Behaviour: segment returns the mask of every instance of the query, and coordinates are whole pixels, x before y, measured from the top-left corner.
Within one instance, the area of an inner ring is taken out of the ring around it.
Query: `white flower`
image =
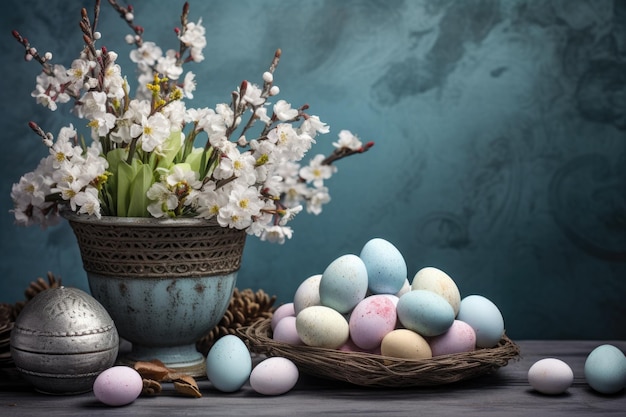
[[[299,172],[300,177],[302,177],[306,182],[311,183],[317,188],[321,187],[323,184],[323,182],[331,177],[334,171],[335,167],[330,165],[326,165],[322,164],[322,163],[326,156],[319,154],[314,157],[310,162],[308,166],[302,167]]]
[[[149,117],[143,116],[141,124],[141,148],[147,152],[151,152],[161,145],[165,139],[169,136],[170,132],[169,130],[170,124],[167,118],[162,113],[156,113]]]
[[[74,198],[76,205],[80,207],[77,213],[84,213],[90,215],[94,215],[98,218],[101,218],[100,207],[100,202],[98,196],[98,192],[96,188],[92,187],[87,187],[84,191],[80,191]]]
[[[164,216],[169,211],[176,209],[178,205],[178,199],[174,193],[163,183],[157,182],[150,187],[147,192],[147,197],[151,200],[156,202],[150,204],[147,209],[153,217],[159,218]]]
[[[179,37],[180,41],[190,48],[190,53],[194,62],[201,62],[204,58],[202,51],[207,44],[205,36],[205,29],[202,25],[202,19],[198,19],[198,23],[188,22],[186,26],[183,34]]]
[[[173,80],[177,80],[183,72],[182,66],[178,65],[176,51],[172,50],[167,50],[166,55],[159,58],[155,67],[158,72],[162,74],[166,77]]]
[[[241,184],[236,183],[230,187],[228,195],[228,204],[220,209],[217,217],[218,223],[224,227],[230,227],[240,229],[244,229],[250,226],[253,220],[253,216],[257,216],[264,205],[263,201],[259,198],[258,191],[255,187],[247,187]]]
[[[144,64],[149,67],[153,67],[157,61],[162,55],[162,49],[153,42],[148,41],[143,43],[140,47],[130,52],[130,58],[132,62],[139,64]]]
[[[193,93],[196,89],[197,84],[195,80],[195,74],[192,72],[187,72],[185,75],[182,88],[184,96],[189,99],[193,99]]]
[[[241,99],[248,103],[254,107],[262,106],[265,102],[265,98],[262,95],[262,89],[255,84],[248,83],[243,96]]]
[[[293,233],[292,229],[287,226],[272,225],[265,228],[262,235],[259,237],[263,241],[268,241],[273,243],[284,244],[285,240],[291,238]]]
[[[298,116],[299,112],[297,109],[292,109],[291,104],[284,100],[278,100],[273,107],[273,111],[277,118],[281,121],[290,121],[294,119]]]
[[[337,142],[333,142],[333,145],[337,148],[347,148],[353,150],[358,150],[362,148],[362,143],[357,136],[353,135],[349,130],[341,130],[339,133],[339,139]]]
[[[307,196],[307,203],[306,208],[307,212],[317,215],[321,213],[322,209],[322,205],[327,203],[331,200],[330,196],[326,187],[321,187],[313,190],[309,196]]]

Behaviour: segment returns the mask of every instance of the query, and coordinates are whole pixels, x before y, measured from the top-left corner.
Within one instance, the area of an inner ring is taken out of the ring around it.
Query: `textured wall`
[[[238,283],[239,288],[261,288],[288,303],[301,280],[320,272],[337,256],[357,252],[368,239],[379,236],[393,242],[406,257],[410,278],[421,266],[434,265],[448,272],[457,282],[463,294],[478,293],[488,297],[501,307],[509,334],[517,338],[626,338],[626,65],[626,0],[453,0],[392,1],[376,0],[258,1],[191,1],[192,16],[202,16],[209,40],[205,62],[195,69],[199,83],[197,101],[209,105],[228,100],[230,91],[243,79],[257,80],[279,46],[284,56],[275,77],[284,98],[296,105],[306,103],[331,126],[331,134],[321,138],[317,150],[328,152],[338,130],[346,128],[377,144],[370,153],[340,162],[338,175],[330,181],[333,201],[319,217],[302,215],[294,223],[295,237],[281,247],[249,239]],[[26,125],[32,119],[54,133],[68,120],[66,109],[53,114],[39,108],[29,96],[38,67],[25,61],[9,30],[18,29],[42,50],[54,50],[57,62],[68,63],[81,46],[76,3],[91,5],[90,1],[23,0],[3,10],[0,20],[2,70],[2,151],[0,155],[1,301],[19,301],[28,282],[51,271],[62,276],[65,284],[87,288],[75,241],[67,224],[44,231],[15,227],[11,214],[10,187],[44,155],[45,150]],[[167,47],[175,46],[170,28],[177,24],[181,1],[137,1],[133,3],[149,38]],[[101,26],[106,46],[128,56],[123,43],[124,25],[104,1]]]

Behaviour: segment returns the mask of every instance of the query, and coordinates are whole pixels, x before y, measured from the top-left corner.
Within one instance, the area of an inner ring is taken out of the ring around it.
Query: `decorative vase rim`
[[[85,214],[79,214],[69,211],[61,211],[61,215],[68,221],[86,223],[92,223],[139,226],[151,227],[192,226],[220,226],[218,222],[214,219],[208,219],[187,217],[171,218],[137,217],[105,216],[99,218],[93,215]]]

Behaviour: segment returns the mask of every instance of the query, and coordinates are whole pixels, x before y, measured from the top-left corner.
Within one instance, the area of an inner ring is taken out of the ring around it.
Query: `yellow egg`
[[[432,358],[432,351],[426,339],[414,331],[407,329],[396,329],[386,334],[381,343],[381,355],[405,359],[425,359]]]
[[[332,308],[324,306],[312,306],[303,309],[296,317],[296,328],[298,335],[304,344],[311,346],[337,349],[346,343],[349,337],[349,326],[348,322],[344,316]]]
[[[443,271],[434,267],[426,267],[419,270],[415,275],[411,284],[411,290],[425,290],[433,292],[439,295],[448,301],[453,308],[455,316],[458,314],[461,300],[460,292],[454,280],[447,274]]]

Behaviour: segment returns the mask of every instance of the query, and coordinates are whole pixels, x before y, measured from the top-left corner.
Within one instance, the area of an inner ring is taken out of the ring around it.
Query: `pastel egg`
[[[400,289],[395,295],[398,297],[399,297],[405,293],[411,291],[411,284],[408,279],[409,278],[406,278],[403,284],[403,285]]]
[[[299,336],[297,331],[296,324],[296,316],[287,316],[278,322],[273,332],[273,340],[284,343],[292,345],[301,345],[302,341]]]
[[[280,395],[285,393],[292,389],[297,383],[299,376],[299,372],[295,364],[287,358],[279,357],[272,357],[263,360],[255,366],[250,375],[250,385],[255,392],[265,395]]]
[[[419,270],[415,275],[410,286],[412,290],[426,290],[434,292],[441,296],[449,302],[453,308],[455,316],[458,314],[461,298],[459,289],[453,279],[443,271],[434,267],[426,267]]]
[[[498,307],[490,300],[480,295],[471,295],[462,299],[457,317],[457,319],[468,323],[474,330],[476,334],[476,346],[480,348],[488,348],[496,346],[504,334],[504,319]]]
[[[295,317],[296,313],[295,312],[294,302],[290,303],[287,303],[280,306],[275,310],[272,316],[270,324],[273,331],[278,323],[283,317],[291,316]]]
[[[544,394],[554,395],[564,393],[571,385],[574,378],[573,372],[569,365],[559,359],[553,358],[545,358],[534,363],[530,368],[528,372],[528,379],[529,383],[535,390]]]
[[[216,389],[223,392],[233,392],[239,390],[249,378],[252,367],[252,362],[250,353],[244,342],[235,335],[225,335],[218,339],[212,346],[207,355],[206,361],[207,377]]]
[[[431,348],[433,357],[449,354],[469,352],[473,351],[475,349],[476,341],[475,333],[472,327],[468,324],[459,320],[455,320],[449,330],[442,334],[428,339],[429,344]]]
[[[386,334],[381,343],[381,355],[397,358],[408,359],[427,359],[432,357],[432,352],[428,343],[424,337],[413,331],[408,329],[396,329]]]
[[[445,333],[452,325],[455,319],[454,311],[450,304],[442,297],[434,292],[423,290],[413,290],[401,296],[398,301],[397,308],[398,319],[403,326],[418,333],[423,336],[436,336]]]
[[[142,391],[143,387],[143,383],[141,375],[133,368],[126,366],[113,366],[100,373],[95,380],[93,386],[93,392],[96,398],[101,402],[110,406],[120,406],[129,404],[138,398]]]
[[[349,337],[349,326],[348,322],[344,316],[332,308],[324,306],[311,306],[301,311],[296,317],[296,328],[299,336],[303,343],[309,346],[322,347],[336,349],[346,343]]]
[[[352,310],[349,320],[350,337],[354,344],[363,349],[373,349],[379,346],[384,336],[389,332],[395,329],[396,325],[397,317],[395,304],[393,300],[385,294],[379,294],[366,297]]]
[[[586,359],[584,367],[584,374],[587,382],[592,389],[603,394],[613,394],[622,390],[626,385],[626,358],[623,352],[615,346],[609,344],[605,344],[597,347],[590,353]]]
[[[405,260],[401,253],[392,243],[380,238],[375,238],[368,241],[363,247],[359,256],[363,261],[366,267],[369,281],[369,290],[375,294],[384,294],[382,293],[396,294],[402,287],[407,277],[407,268]]]
[[[298,287],[294,295],[293,301],[295,314],[296,315],[305,308],[314,305],[320,305],[319,287],[322,274],[316,274],[305,279]]]
[[[368,287],[368,274],[364,263],[357,255],[347,254],[335,259],[325,270],[322,275],[319,286],[320,303],[341,313],[347,313],[351,310],[365,297]]]

